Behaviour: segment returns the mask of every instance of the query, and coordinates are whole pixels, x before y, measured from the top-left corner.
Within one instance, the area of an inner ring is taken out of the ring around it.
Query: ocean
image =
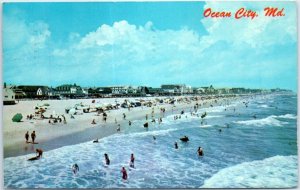
[[[174,113],[165,117],[161,124],[151,122],[148,131],[143,126],[144,121],[135,121],[120,133],[101,139],[99,143],[88,142],[64,147],[45,152],[42,159],[32,162],[27,161],[33,154],[7,158],[4,159],[4,187],[9,188],[203,188],[285,188],[296,187],[298,182],[297,145],[297,94],[269,94],[246,97],[230,102],[225,107],[223,105],[200,109],[196,112],[200,115],[207,111],[207,116],[203,120],[195,115],[191,115],[187,109],[180,119],[174,120]],[[123,165],[126,169],[128,174],[128,180],[122,180],[121,169]],[[103,153],[108,153],[111,162],[110,166],[105,166]],[[135,168],[130,168],[129,164],[131,152],[135,157]],[[78,163],[79,171],[75,176],[71,168],[74,163]],[[204,157],[197,156],[197,150],[200,145],[204,151]],[[185,143],[178,140],[185,135],[191,140]],[[180,148],[174,149],[175,140]]]

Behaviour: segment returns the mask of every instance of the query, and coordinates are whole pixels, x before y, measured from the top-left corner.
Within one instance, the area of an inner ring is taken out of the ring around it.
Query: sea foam
[[[297,117],[291,114],[287,114],[285,115],[276,116],[272,115],[262,119],[256,119],[241,121],[237,121],[234,123],[245,125],[263,126],[282,126],[286,124],[288,124],[288,122],[278,120],[278,118],[290,119],[294,119]]]
[[[205,180],[204,184],[201,188],[292,188],[297,186],[297,182],[298,177],[297,170],[297,156],[275,156],[267,159],[257,161],[247,162],[223,169],[221,170],[210,178]]]

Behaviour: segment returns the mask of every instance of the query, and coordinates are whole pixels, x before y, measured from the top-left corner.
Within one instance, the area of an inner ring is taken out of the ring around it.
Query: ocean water
[[[128,126],[120,133],[101,139],[99,143],[88,142],[61,148],[45,152],[42,159],[32,162],[26,160],[35,154],[13,157],[4,159],[4,185],[8,188],[180,188],[279,188],[296,187],[298,182],[297,145],[297,96],[289,94],[272,94],[249,97],[231,102],[226,106],[216,106],[198,110],[200,115],[206,111],[207,115],[202,124],[199,117],[191,115],[188,111],[178,120],[174,120],[174,115],[165,116],[162,124],[151,123],[148,131],[141,125],[146,121],[133,121],[132,126]],[[120,171],[122,166],[126,168],[128,175],[128,180],[122,180]],[[135,168],[129,168],[130,153],[135,154]],[[80,170],[75,176],[72,172],[71,167],[74,163],[78,163]],[[105,166],[103,153],[109,154],[111,165]],[[200,145],[204,151],[204,157],[198,157],[197,150]],[[180,142],[179,138],[185,135],[191,140],[187,143]],[[177,141],[179,149],[174,149],[174,142]],[[249,102],[247,108],[243,102]]]

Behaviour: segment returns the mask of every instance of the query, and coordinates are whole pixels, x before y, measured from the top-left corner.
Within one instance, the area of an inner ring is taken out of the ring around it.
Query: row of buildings
[[[22,99],[26,98],[33,99],[37,98],[52,99],[59,99],[64,97],[71,98],[104,97],[112,97],[135,96],[143,96],[176,95],[180,95],[193,94],[197,95],[213,94],[217,95],[224,94],[238,94],[255,93],[268,92],[273,91],[278,89],[267,90],[257,89],[235,88],[214,88],[212,85],[207,87],[198,87],[198,88],[185,85],[186,84],[169,84],[163,85],[159,88],[155,88],[144,86],[140,86],[136,87],[132,86],[121,86],[99,87],[93,87],[85,88],[75,84],[72,85],[70,84],[61,85],[54,88],[46,86],[21,85],[17,86],[8,86],[4,83],[4,99]]]

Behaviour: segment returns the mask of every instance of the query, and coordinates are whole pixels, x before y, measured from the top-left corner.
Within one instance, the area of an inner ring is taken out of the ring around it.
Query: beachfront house
[[[133,87],[129,86],[113,86],[111,87],[110,87],[112,91],[112,94],[117,96],[126,95],[130,92],[132,92],[131,88]]]
[[[13,89],[11,88],[13,87],[9,87],[5,85],[4,84],[3,95],[3,105],[11,105],[15,104],[15,93]]]
[[[201,87],[202,88],[198,88],[194,90],[194,93],[199,94],[205,94],[206,90],[205,92],[206,89]]]
[[[111,94],[112,93],[112,89],[109,87],[92,87],[94,88],[89,88],[88,91],[88,95],[89,97],[93,97],[97,98],[107,96]]]
[[[192,86],[189,86],[187,85],[184,92],[186,94],[192,94],[193,93],[193,89]]]
[[[181,95],[186,93],[186,85],[184,84],[163,84],[165,85],[161,85],[162,92],[167,95]]]
[[[216,94],[220,94],[218,95],[225,94],[230,94],[231,90],[230,92],[231,88],[217,88],[219,89],[214,89],[216,90]]]
[[[241,94],[246,93],[246,89],[244,88],[231,88],[231,93],[234,94]]]
[[[16,86],[14,85],[9,87],[9,88],[13,90],[15,94],[15,99],[19,99],[26,98],[26,96],[25,92],[24,92]],[[6,88],[6,84],[5,87],[3,88]]]
[[[139,86],[138,85],[137,92],[140,96],[146,96],[146,94],[149,94],[149,90],[148,87],[144,86]]]
[[[68,84],[64,84],[64,85],[59,86],[55,88],[55,94],[59,96],[67,97],[71,98],[84,97],[85,95],[83,89],[79,86],[75,84],[73,85]]]
[[[23,92],[24,94],[25,92],[25,98],[43,98],[48,97],[49,87],[45,86],[26,85],[19,85],[21,86],[17,86],[17,88],[18,90]]]
[[[158,96],[163,94],[163,92],[161,88],[155,88],[149,87],[148,89],[148,93],[146,94],[149,94],[153,96]]]
[[[209,87],[203,87],[199,88],[204,90],[204,94],[215,94],[217,92],[211,84]]]

